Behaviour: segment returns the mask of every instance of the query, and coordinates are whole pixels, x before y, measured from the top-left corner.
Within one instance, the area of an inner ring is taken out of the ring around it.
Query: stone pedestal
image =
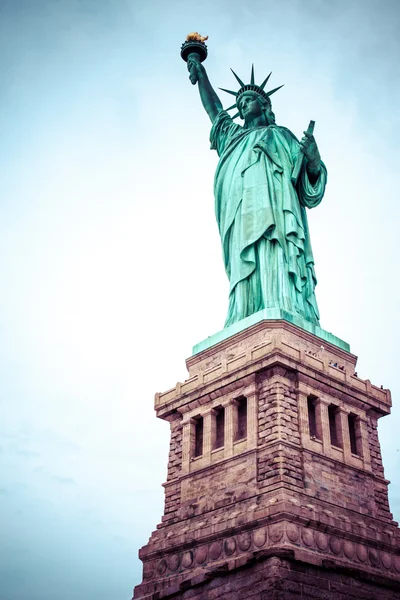
[[[155,395],[156,416],[170,422],[171,438],[167,481],[165,485],[165,511],[161,522],[139,554],[143,564],[143,582],[134,589],[134,599],[157,600],[163,598],[288,600],[298,598],[342,600],[349,598],[392,600],[400,598],[400,532],[390,512],[377,432],[377,419],[390,413],[391,393],[357,377],[355,371],[356,357],[346,350],[291,323],[281,320],[263,320],[187,359],[189,378],[165,393]]]

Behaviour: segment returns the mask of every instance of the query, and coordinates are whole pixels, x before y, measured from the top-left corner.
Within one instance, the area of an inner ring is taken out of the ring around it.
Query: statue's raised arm
[[[198,84],[199,91],[202,103],[212,122],[213,122],[218,114],[223,109],[222,104],[211,84],[204,66],[200,61],[197,54],[193,53],[188,57],[187,66],[190,74],[189,79],[193,85]]]
[[[181,49],[181,56],[187,63],[187,67],[190,74],[189,79],[193,85],[198,84],[201,100],[204,107],[212,122],[213,122],[218,114],[222,109],[222,104],[211,84],[205,69],[202,63],[207,56],[207,47],[204,42],[209,38],[201,36],[198,32],[193,32],[188,35]]]

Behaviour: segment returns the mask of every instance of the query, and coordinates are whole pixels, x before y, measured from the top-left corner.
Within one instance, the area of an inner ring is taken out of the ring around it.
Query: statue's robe
[[[319,315],[315,295],[316,276],[305,207],[312,208],[318,205],[323,197],[327,176],[326,168],[323,163],[317,181],[312,184],[303,165],[296,187],[290,181],[300,150],[299,141],[287,128],[275,125],[246,129],[234,123],[226,111],[221,111],[213,123],[210,136],[211,148],[216,149],[220,158],[216,172],[214,187],[216,216],[221,238],[225,268],[230,282],[229,307],[225,327],[264,308],[280,308],[302,317],[315,324],[319,324]]]

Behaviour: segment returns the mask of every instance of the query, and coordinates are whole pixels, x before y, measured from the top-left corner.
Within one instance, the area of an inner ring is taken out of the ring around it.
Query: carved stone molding
[[[400,570],[400,556],[385,549],[343,538],[338,535],[300,524],[287,521],[281,521],[225,537],[221,537],[206,544],[202,544],[192,550],[183,550],[158,559],[144,563],[143,576],[145,581],[155,580],[168,576],[172,577],[190,570],[209,567],[214,563],[218,563],[242,556],[258,555],[261,550],[279,548],[293,548],[295,556],[297,548],[313,553],[320,557],[321,561],[329,557],[343,565],[365,570],[372,573],[385,574],[396,578]]]

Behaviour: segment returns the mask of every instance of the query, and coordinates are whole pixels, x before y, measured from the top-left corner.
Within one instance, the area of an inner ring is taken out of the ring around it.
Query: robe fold
[[[321,171],[316,182],[311,185],[304,165],[295,188],[290,179],[300,150],[299,140],[287,129],[276,124],[247,130],[235,123],[225,111],[221,111],[215,119],[210,134],[211,148],[216,150],[220,158],[214,180],[215,212],[221,238],[225,269],[230,282],[229,307],[225,327],[264,308],[282,308],[313,323],[319,324],[319,315],[315,295],[316,277],[305,208],[312,208],[318,205],[323,197],[327,176],[325,165],[321,162]]]

